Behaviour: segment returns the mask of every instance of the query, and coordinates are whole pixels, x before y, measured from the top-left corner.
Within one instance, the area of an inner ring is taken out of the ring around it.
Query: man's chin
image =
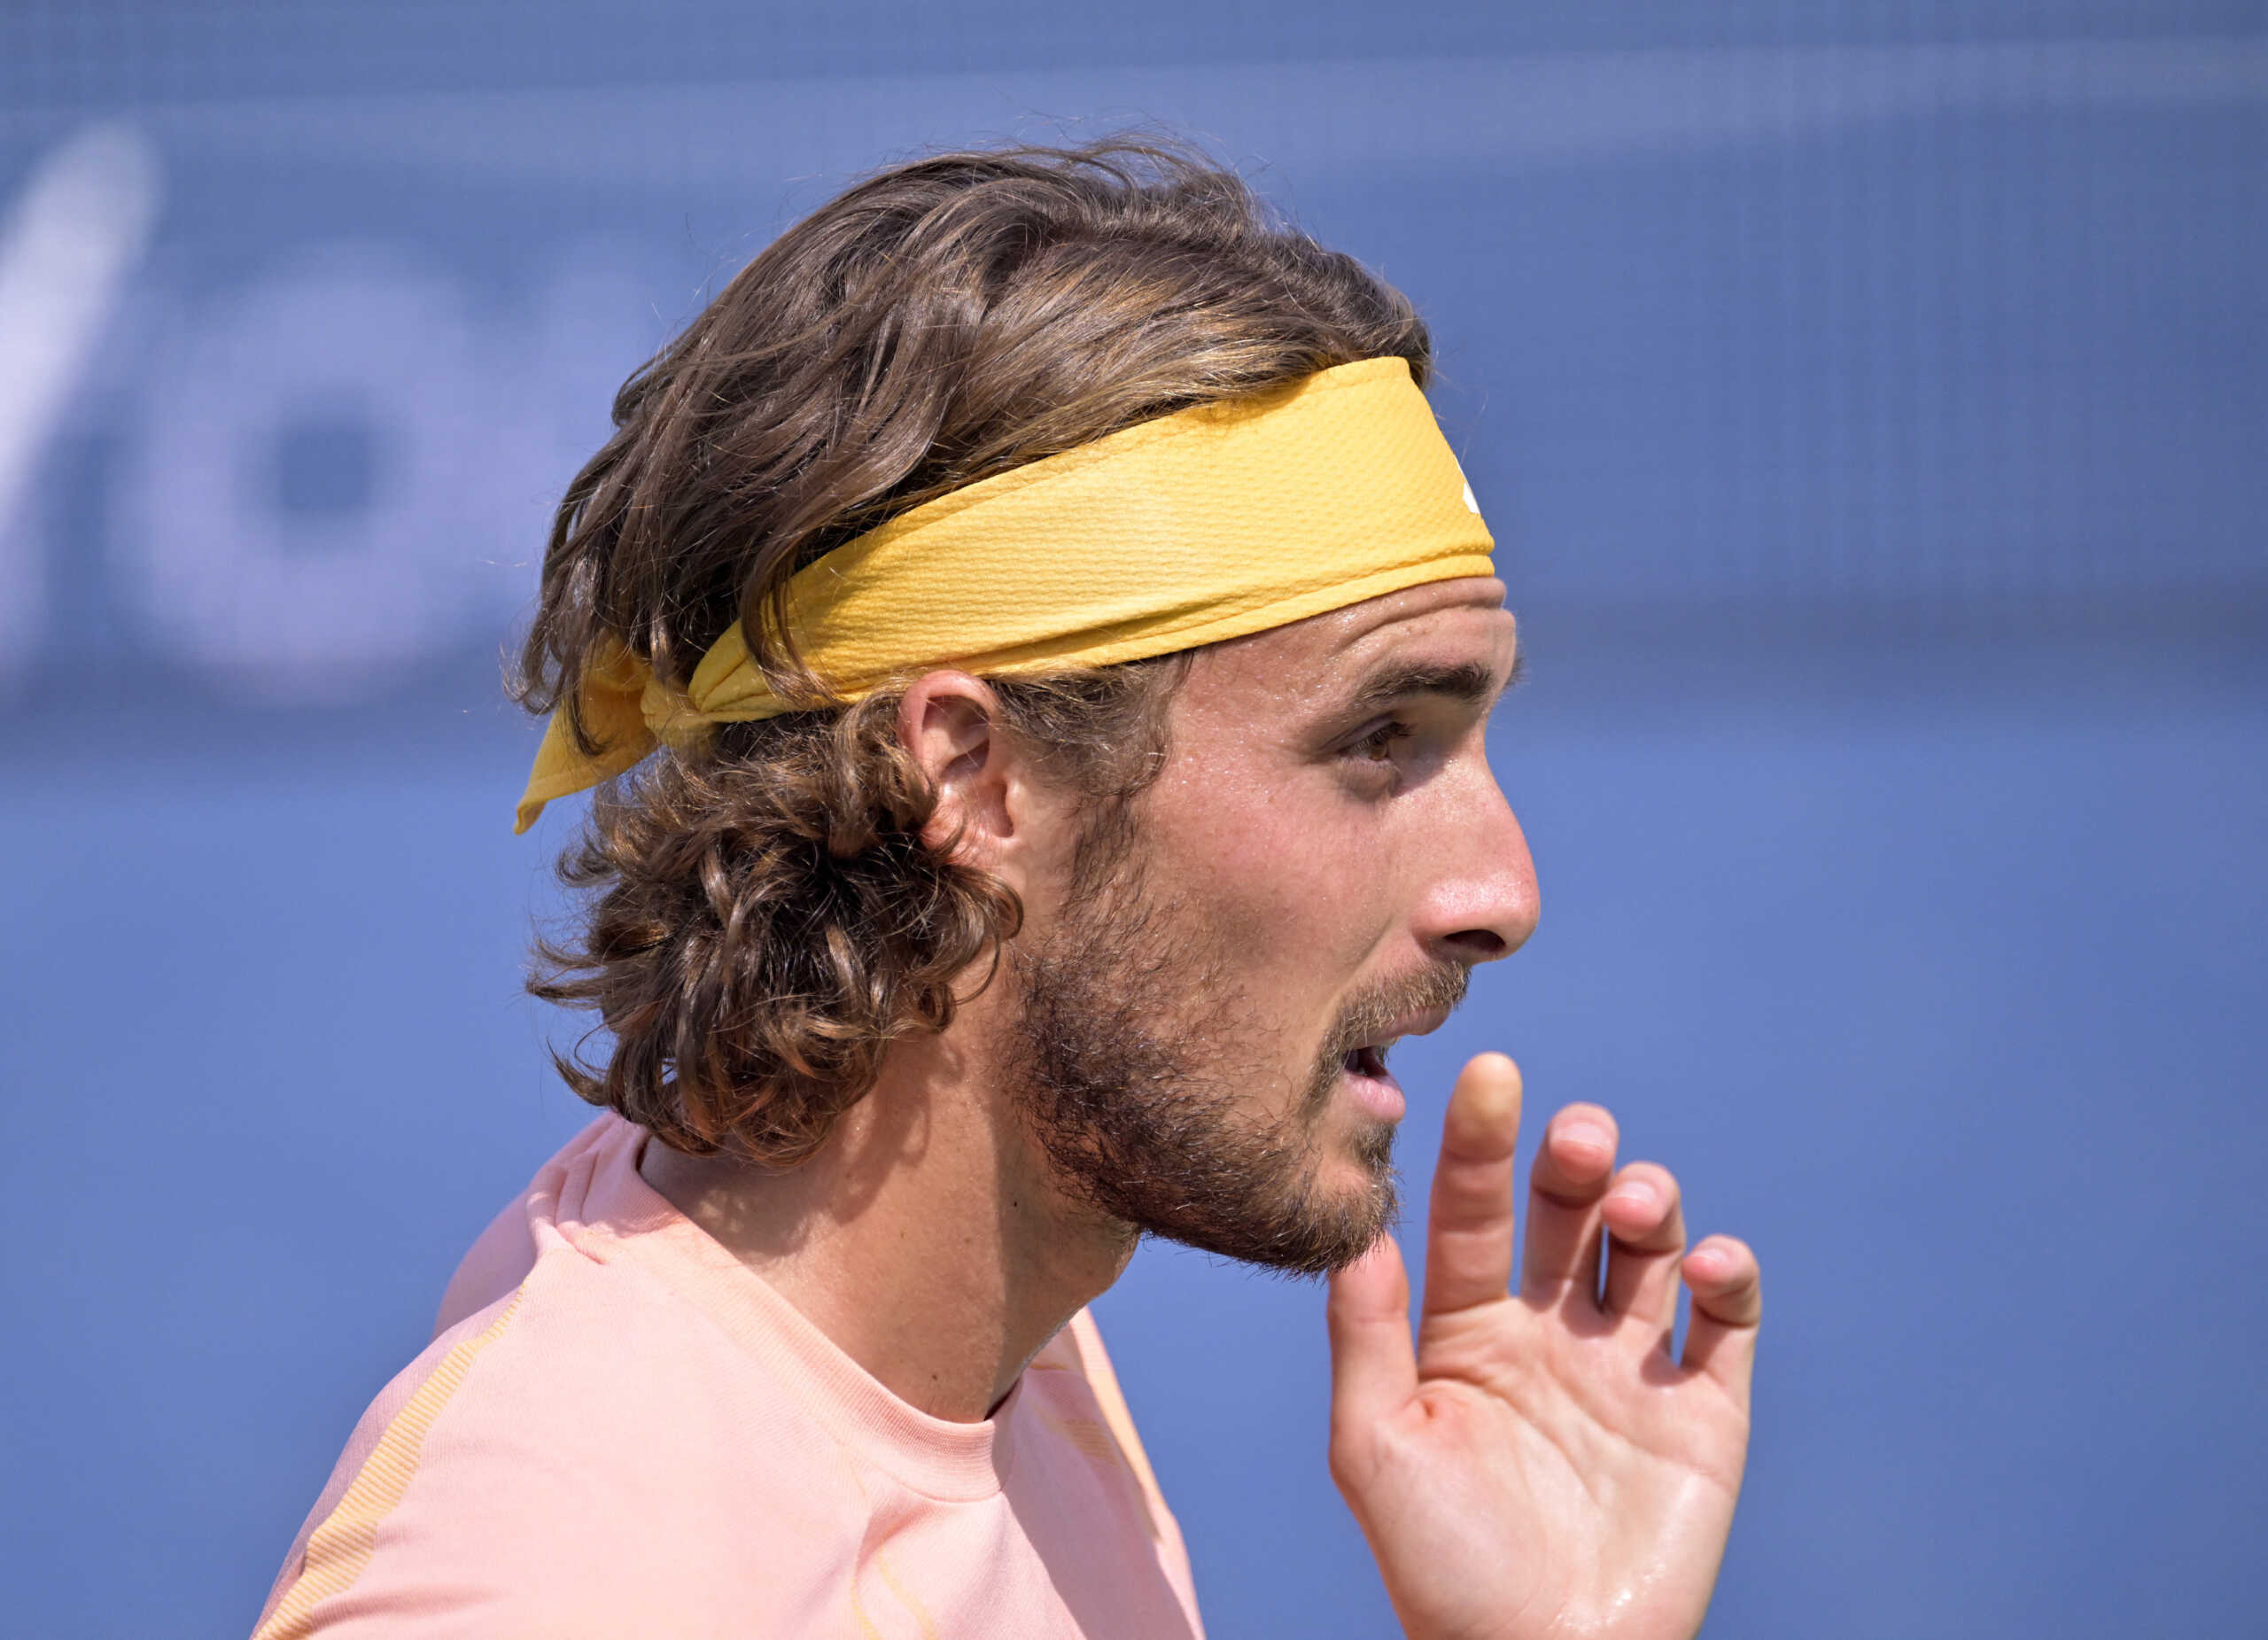
[[[1335,1189],[1348,1193],[1384,1190],[1391,1200],[1397,1176],[1394,1165],[1394,1149],[1398,1133],[1398,1122],[1366,1116],[1347,1123],[1332,1148],[1333,1156],[1328,1170],[1336,1175]]]
[[[1168,1239],[1254,1266],[1295,1277],[1322,1277],[1353,1263],[1394,1225],[1399,1216],[1398,1180],[1390,1162],[1393,1127],[1383,1124],[1317,1167],[1293,1204],[1254,1209],[1233,1222],[1160,1231]]]

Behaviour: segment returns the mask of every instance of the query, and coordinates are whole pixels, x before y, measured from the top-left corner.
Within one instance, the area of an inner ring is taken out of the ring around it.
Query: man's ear
[[[940,671],[925,674],[905,692],[898,713],[898,736],[936,793],[936,808],[923,829],[923,841],[935,848],[948,848],[965,863],[1003,875],[1014,868],[1023,779],[1012,738],[1002,732],[999,699],[985,682],[963,672]]]

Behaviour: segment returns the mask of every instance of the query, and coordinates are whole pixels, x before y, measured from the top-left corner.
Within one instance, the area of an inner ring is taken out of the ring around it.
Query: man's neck
[[[837,1122],[819,1152],[792,1170],[767,1170],[723,1158],[693,1158],[649,1142],[640,1170],[648,1183],[783,1295],[874,1378],[919,1410],[958,1422],[982,1419],[1006,1396],[1028,1363],[1069,1317],[1117,1279],[1134,1249],[1132,1232],[1068,1201],[1049,1177],[1044,1160],[974,1054],[962,1047],[981,1024],[967,1014],[943,1037],[917,1038],[894,1046],[879,1084]]]

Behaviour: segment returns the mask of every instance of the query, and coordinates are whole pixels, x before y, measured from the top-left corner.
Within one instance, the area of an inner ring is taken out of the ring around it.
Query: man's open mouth
[[[1350,1073],[1382,1080],[1386,1075],[1386,1054],[1390,1044],[1360,1046],[1349,1051],[1344,1057],[1344,1066]]]

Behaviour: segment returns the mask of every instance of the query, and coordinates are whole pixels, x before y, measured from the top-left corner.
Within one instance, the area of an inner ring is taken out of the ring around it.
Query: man
[[[554,719],[522,808],[601,785],[590,827],[561,867],[589,906],[574,937],[544,947],[537,994],[596,1012],[603,1034],[560,1069],[604,1114],[491,1226],[450,1284],[433,1343],[373,1404],[285,1564],[259,1635],[1197,1636],[1188,1566],[1086,1311],[1147,1234],[1331,1281],[1332,1465],[1410,1636],[1689,1635],[1705,1610],[1740,1480],[1759,1290],[1754,1258],[1727,1238],[1687,1249],[1674,1179],[1658,1166],[1615,1166],[1615,1127],[1595,1105],[1562,1110],[1539,1149],[1516,1282],[1511,1170],[1521,1085],[1502,1055],[1475,1059],[1452,1092],[1430,1213],[1426,1290],[1414,1343],[1393,1223],[1394,1041],[1439,1026],[1477,964],[1516,951],[1537,916],[1526,843],[1486,765],[1481,732],[1517,657],[1477,505],[1422,399],[1430,349],[1407,303],[1354,263],[1265,220],[1236,180],[1172,153],[1113,146],[942,157],[878,175],[788,230],[623,391],[615,436],[573,484],[554,529],[521,696]],[[1669,1353],[1681,1281],[1694,1295],[1683,1356]]]

